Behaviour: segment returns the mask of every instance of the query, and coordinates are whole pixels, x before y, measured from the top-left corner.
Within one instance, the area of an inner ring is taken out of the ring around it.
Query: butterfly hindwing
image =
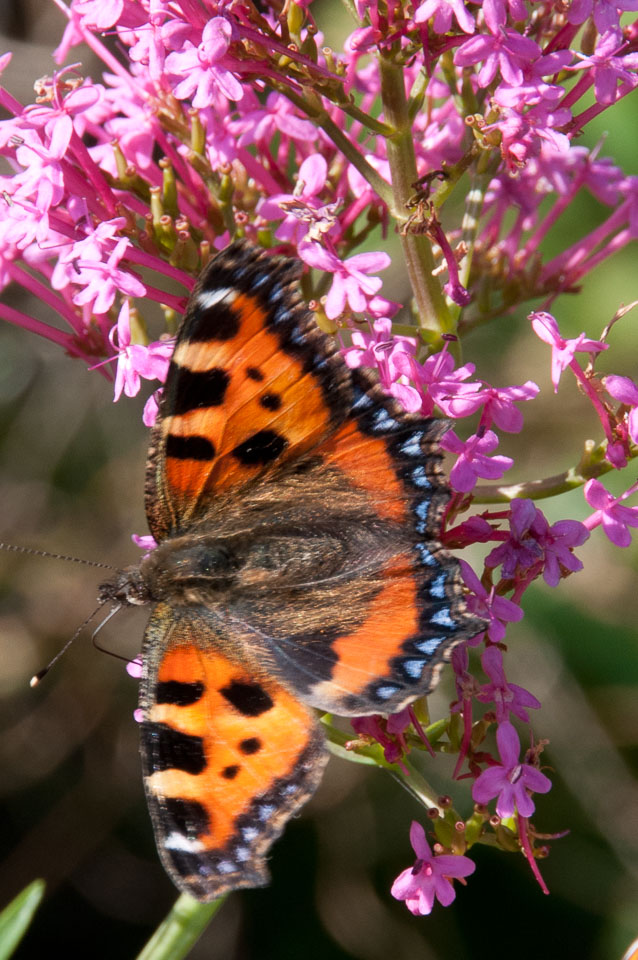
[[[264,855],[291,815],[304,804],[319,782],[326,760],[325,744],[312,714],[270,675],[221,650],[224,646],[205,611],[177,611],[161,603],[154,610],[148,627],[144,654],[145,672],[141,691],[142,725],[141,744],[146,791],[160,857],[178,887],[200,900],[213,900],[232,888],[261,886],[269,881]]]
[[[485,624],[467,611],[457,562],[442,546],[439,539],[442,515],[450,494],[440,464],[442,458],[437,442],[447,423],[406,414],[379,386],[373,374],[353,370],[352,379],[354,402],[347,418],[315,452],[321,463],[308,474],[308,485],[326,483],[324,501],[334,501],[342,486],[354,511],[333,519],[339,525],[341,539],[351,549],[341,565],[342,578],[325,586],[317,575],[309,597],[282,593],[276,617],[248,615],[256,627],[254,643],[263,647],[263,655],[274,660],[274,668],[307,702],[323,710],[347,716],[395,712],[435,687],[441,667],[458,643],[476,634]],[[301,603],[307,608],[302,630],[295,632],[284,611]],[[312,616],[315,603],[321,611],[319,617]]]

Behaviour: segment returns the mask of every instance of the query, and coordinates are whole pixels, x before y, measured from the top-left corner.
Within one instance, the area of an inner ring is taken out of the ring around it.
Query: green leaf
[[[137,960],[179,960],[186,956],[221,906],[226,898],[224,897],[209,903],[201,903],[183,893],[177,900],[169,913],[138,956]]]
[[[45,891],[45,884],[43,880],[39,879],[34,881],[12,900],[10,904],[0,913],[0,960],[5,960],[10,957],[26,932]]]

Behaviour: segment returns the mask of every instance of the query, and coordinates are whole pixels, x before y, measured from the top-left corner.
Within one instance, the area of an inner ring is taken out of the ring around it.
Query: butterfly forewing
[[[159,424],[155,427],[147,480],[147,511],[151,531],[157,540],[205,515],[213,498],[222,491],[237,492],[277,466],[300,458],[323,440],[346,415],[352,401],[348,373],[333,344],[321,335],[307,309],[302,305],[296,286],[298,269],[292,262],[271,258],[249,245],[237,243],[216,257],[205,270],[192,295],[179,332],[162,399]]]

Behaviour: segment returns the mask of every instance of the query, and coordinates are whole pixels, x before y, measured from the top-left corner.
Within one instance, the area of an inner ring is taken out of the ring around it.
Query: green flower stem
[[[543,479],[508,485],[477,485],[473,492],[473,502],[483,504],[505,503],[518,498],[540,500],[555,496],[583,486],[590,479],[599,477],[616,468],[604,458],[607,442],[596,445],[593,441],[588,441],[581,461],[578,465],[558,474]],[[633,459],[638,455],[638,450],[632,450],[629,456]]]
[[[186,894],[181,894],[169,913],[138,956],[137,960],[178,960],[186,956],[224,902],[225,897],[209,903],[201,903]]]
[[[342,101],[334,101],[341,110],[353,119],[359,122],[366,127],[372,132],[387,138],[393,134],[393,130],[387,124],[372,117],[363,111],[354,103],[349,100]]]
[[[45,884],[43,880],[37,879],[31,883],[14,898],[0,913],[0,960],[8,960],[13,954],[29,927],[45,893]]]
[[[443,817],[443,812],[439,806],[434,788],[427,782],[419,771],[406,757],[402,758],[401,765],[390,763],[385,759],[381,745],[375,742],[359,742],[354,749],[347,749],[346,744],[356,742],[356,735],[347,733],[332,724],[330,715],[326,714],[320,718],[326,734],[328,747],[333,754],[349,761],[377,766],[388,771],[406,791],[427,809],[436,808]],[[407,775],[402,767],[408,771]]]
[[[418,178],[408,103],[405,91],[405,79],[403,69],[388,56],[381,54],[379,60],[384,121],[394,128],[395,134],[387,139],[387,156],[391,172],[393,201],[390,207],[396,219],[405,223],[407,216],[407,202],[414,193],[413,185]],[[416,305],[422,336],[428,341],[435,343],[443,333],[454,333],[454,324],[445,302],[439,282],[433,275],[435,265],[430,242],[426,236],[407,232],[401,239],[406,265]]]
[[[391,773],[395,780],[427,810],[436,809],[440,817],[444,817],[444,812],[439,805],[438,798],[435,790],[422,775],[418,769],[405,757],[402,760],[402,766],[406,767],[407,773],[396,766],[391,767]]]
[[[361,174],[375,191],[380,198],[388,207],[392,208],[393,198],[391,189],[389,185],[365,158],[354,143],[338,126],[323,107],[318,97],[311,103],[308,97],[300,96],[282,84],[273,83],[272,86],[285,96],[311,119],[319,128],[323,130],[335,145]],[[340,109],[347,111],[355,109],[353,105],[339,104]],[[368,125],[371,118],[358,111],[360,121],[365,122],[362,118],[366,118]],[[385,130],[390,129],[383,125]]]

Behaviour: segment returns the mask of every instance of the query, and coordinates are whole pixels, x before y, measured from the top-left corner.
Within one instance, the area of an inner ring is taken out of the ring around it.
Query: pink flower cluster
[[[638,523],[638,507],[626,504],[637,485],[614,497],[598,478],[626,467],[638,453],[638,384],[624,374],[596,372],[597,363],[614,369],[607,335],[615,316],[600,337],[563,337],[559,329],[560,297],[636,237],[638,180],[577,139],[590,120],[619,102],[638,85],[638,21],[626,25],[620,14],[638,10],[638,0],[575,0],[569,5],[523,0],[401,0],[393,4],[353,0],[357,22],[340,52],[326,46],[310,0],[286,3],[280,11],[233,0],[53,0],[68,19],[52,76],[38,82],[36,102],[24,106],[10,93],[11,55],[0,57],[8,85],[0,88],[1,195],[0,285],[20,285],[57,315],[52,324],[0,302],[0,317],[48,339],[114,382],[114,399],[136,396],[144,380],[161,390],[171,354],[174,319],[207,256],[240,235],[303,261],[303,292],[323,328],[339,335],[347,364],[376,367],[383,386],[409,411],[454,421],[441,441],[450,458],[451,498],[441,536],[447,548],[486,545],[482,574],[461,563],[470,606],[488,625],[468,646],[482,649],[479,665],[472,665],[467,645],[453,654],[458,696],[447,719],[447,733],[460,724],[456,776],[471,776],[477,810],[495,799],[496,818],[506,818],[535,871],[532,795],[550,790],[533,737],[523,758],[512,718],[527,726],[539,703],[531,692],[507,680],[503,657],[508,626],[521,620],[525,590],[540,577],[552,588],[583,566],[575,552],[599,526],[614,545],[626,548]],[[552,350],[547,362],[555,392],[563,375],[573,375],[600,422],[601,441],[560,477],[504,480],[515,464],[500,450],[502,436],[524,431],[524,407],[540,393],[535,381],[497,387],[476,375],[476,364],[458,362],[458,339],[498,315],[525,318],[531,300],[542,303],[525,329]],[[464,853],[490,829],[488,813],[481,831],[433,853],[418,823],[409,834],[418,860],[396,880],[392,892],[415,913],[430,913],[435,899],[447,906],[455,897],[452,879],[463,879],[475,869]],[[409,775],[403,759],[410,749],[438,750],[412,711],[393,717],[355,720],[358,735],[381,742],[387,761]],[[594,230],[572,217],[571,246],[543,255],[543,240],[587,191],[602,209]],[[590,511],[583,522],[564,518],[550,525],[537,503],[579,486]],[[384,238],[398,233],[402,253],[392,265],[404,269],[411,288],[404,305],[383,294],[391,263]],[[105,64],[101,80],[84,78],[78,64],[61,65],[86,46]],[[468,169],[473,180],[462,217],[442,211],[454,187],[458,196]],[[486,732],[495,723],[498,757],[476,739],[474,711],[481,708]],[[143,419],[154,422],[158,397],[150,394]],[[182,285],[184,296],[166,292],[168,281]],[[414,327],[397,311],[409,305]]]

